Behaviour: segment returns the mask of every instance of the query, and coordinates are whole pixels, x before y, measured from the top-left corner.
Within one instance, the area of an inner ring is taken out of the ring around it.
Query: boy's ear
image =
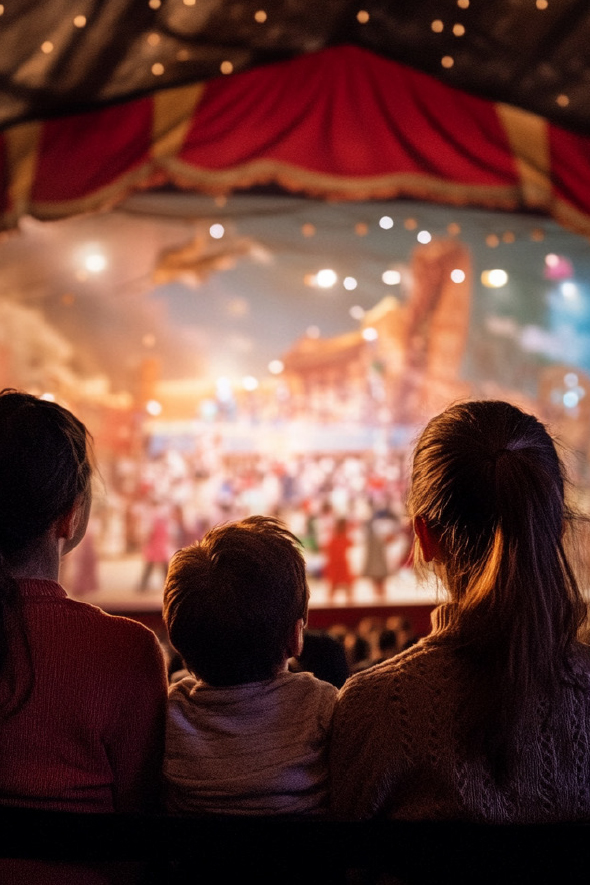
[[[418,538],[424,559],[427,562],[441,560],[441,549],[438,537],[421,516],[417,516],[413,522],[415,532]]]
[[[305,620],[301,618],[298,619],[293,628],[288,647],[288,657],[299,657],[303,649]]]

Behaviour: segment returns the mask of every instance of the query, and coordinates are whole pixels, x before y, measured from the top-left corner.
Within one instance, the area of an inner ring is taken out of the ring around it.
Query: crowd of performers
[[[386,599],[386,579],[410,562],[412,537],[404,506],[406,468],[404,455],[398,452],[388,453],[313,454],[273,457],[263,454],[231,455],[199,448],[187,452],[166,444],[155,453],[146,452],[140,459],[118,458],[101,468],[104,485],[95,491],[92,520],[85,539],[71,563],[70,587],[78,597],[98,589],[98,560],[140,555],[142,566],[135,591],[142,593],[162,587],[169,561],[175,550],[201,538],[211,526],[258,513],[280,517],[303,543],[309,577],[325,581],[328,604],[342,598],[349,604],[354,601],[355,581],[360,577],[370,580],[376,602]]]

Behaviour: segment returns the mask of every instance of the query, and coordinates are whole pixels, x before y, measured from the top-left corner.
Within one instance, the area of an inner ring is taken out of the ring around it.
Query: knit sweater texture
[[[279,814],[321,813],[327,808],[327,746],[337,689],[332,685],[319,680],[309,673],[282,672],[275,678],[267,681],[217,688],[189,676],[172,685],[170,690],[164,767],[168,810],[174,813]]]
[[[330,756],[332,809],[337,816],[349,819],[366,819],[377,816],[410,820],[461,820],[496,823],[530,823],[590,819],[590,650],[581,644],[576,650],[573,664],[577,679],[564,686],[548,721],[549,704],[545,695],[535,697],[535,715],[522,731],[515,768],[507,782],[500,786],[493,777],[485,758],[465,758],[459,729],[465,705],[469,703],[469,689],[448,628],[448,606],[442,606],[433,614],[434,632],[401,655],[351,677],[339,693],[335,711]]]
[[[69,599],[60,584],[47,580],[28,580],[19,582],[34,673],[33,693],[19,711],[0,722],[2,752],[0,756],[0,804],[42,809],[81,812],[146,811],[155,809],[160,789],[167,685],[163,657],[155,635],[137,621],[108,615],[96,607]],[[22,647],[17,648],[19,687],[28,671]]]

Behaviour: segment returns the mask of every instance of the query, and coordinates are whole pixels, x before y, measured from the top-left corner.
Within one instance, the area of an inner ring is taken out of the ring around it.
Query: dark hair
[[[10,389],[0,391],[0,671],[13,687],[17,675],[11,672],[10,644],[19,636],[27,644],[17,583],[12,577],[12,571],[33,554],[35,545],[59,517],[67,514],[79,497],[89,493],[92,470],[89,454],[88,435],[85,426],[67,410],[56,403]],[[10,710],[24,699],[15,699],[11,690]]]
[[[164,618],[172,644],[181,654],[188,668],[209,684],[217,686],[239,684],[272,678],[290,651],[289,644],[293,629],[298,619],[306,620],[309,595],[304,562],[298,539],[279,521],[271,517],[253,516],[244,520],[215,527],[199,542],[177,552],[170,563],[164,594]]]
[[[571,517],[564,500],[565,474],[553,440],[540,420],[503,401],[476,401],[454,405],[430,421],[420,437],[414,455],[409,505],[410,516],[422,518],[439,543],[443,580],[456,604],[450,625],[454,641],[470,677],[472,689],[464,707],[469,722],[465,739],[468,754],[484,752],[498,781],[504,778],[515,762],[517,734],[531,714],[540,690],[550,702],[561,690],[564,680],[572,680],[571,653],[587,610],[563,547],[564,530]]]

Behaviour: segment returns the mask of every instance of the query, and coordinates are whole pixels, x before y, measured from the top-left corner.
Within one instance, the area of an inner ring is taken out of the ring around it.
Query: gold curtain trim
[[[33,121],[14,126],[6,130],[4,134],[6,145],[6,150],[8,173],[8,184],[7,188],[10,206],[10,213],[17,219],[28,212],[32,190],[35,178],[38,152],[42,129],[42,123]]]
[[[409,196],[418,199],[430,199],[447,202],[454,205],[482,205],[490,208],[515,209],[519,203],[520,191],[518,186],[503,186],[471,185],[437,179],[427,175],[408,173],[395,173],[378,176],[354,177],[342,177],[312,171],[277,161],[257,160],[228,169],[214,170],[198,168],[176,158],[163,160],[159,165],[177,186],[213,194],[225,194],[236,188],[243,188],[276,182],[288,190],[326,199],[353,201]]]
[[[202,83],[157,92],[153,97],[153,125],[151,155],[156,160],[175,156],[182,147],[193,120],[193,116],[197,105],[201,99],[205,87]]]
[[[499,118],[506,132],[516,165],[521,184],[522,196],[522,205],[527,208],[544,211],[550,211],[552,199],[551,172],[551,163],[548,134],[548,122],[541,117],[510,105],[496,103]]]
[[[106,211],[112,209],[129,196],[140,191],[165,185],[167,180],[166,176],[154,168],[154,163],[149,161],[105,186],[89,194],[76,199],[31,203],[28,213],[41,220],[52,220],[89,212]]]

